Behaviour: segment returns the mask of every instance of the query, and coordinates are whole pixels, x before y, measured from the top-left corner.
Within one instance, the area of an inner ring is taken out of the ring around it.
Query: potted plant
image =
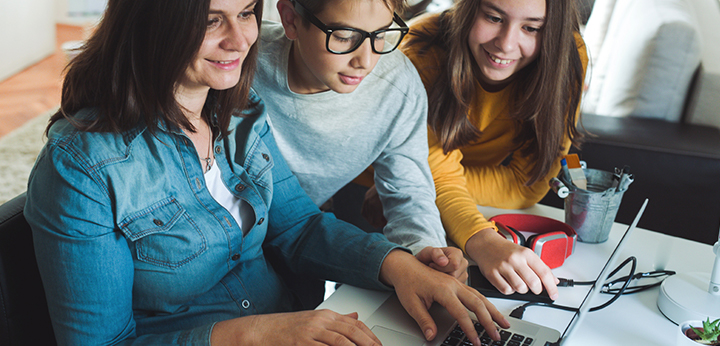
[[[720,346],[720,319],[711,322],[709,317],[706,321],[690,321],[680,324],[680,330],[685,340],[679,343],[679,345],[709,345]]]

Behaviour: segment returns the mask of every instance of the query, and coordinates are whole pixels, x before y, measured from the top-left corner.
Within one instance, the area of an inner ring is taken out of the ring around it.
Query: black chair
[[[24,193],[0,206],[0,346],[7,345],[56,345],[55,339],[48,311],[44,290],[39,273],[35,257],[31,230],[23,215],[23,210],[26,198]]]

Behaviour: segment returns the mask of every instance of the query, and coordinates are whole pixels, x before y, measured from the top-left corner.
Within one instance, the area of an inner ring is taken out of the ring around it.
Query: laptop
[[[392,293],[368,318],[365,323],[381,341],[383,345],[394,346],[462,346],[471,345],[464,336],[458,324],[445,308],[435,303],[431,307],[429,311],[437,326],[438,333],[433,341],[426,341],[421,330],[413,318],[403,308],[396,295]],[[562,334],[557,330],[533,323],[508,316],[506,317],[512,326],[508,330],[501,329],[502,343],[494,342],[481,332],[481,340],[488,345],[531,346],[562,345],[574,332],[588,313],[591,307],[591,303],[600,292],[603,284],[607,279],[615,264],[624,245],[634,230],[646,207],[648,200],[646,199],[632,223],[627,229],[598,276],[595,283],[588,292],[575,314]],[[476,328],[482,329],[480,324],[476,322]]]

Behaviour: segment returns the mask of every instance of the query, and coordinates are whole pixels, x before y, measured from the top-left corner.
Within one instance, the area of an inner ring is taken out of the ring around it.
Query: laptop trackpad
[[[426,344],[426,340],[414,336],[402,333],[389,329],[383,327],[376,324],[371,330],[380,340],[383,345],[402,346],[422,346]]]

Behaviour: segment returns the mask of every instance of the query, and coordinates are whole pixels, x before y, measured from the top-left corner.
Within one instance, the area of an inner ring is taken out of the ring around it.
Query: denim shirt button
[[[250,303],[247,299],[243,300],[241,304],[244,309],[248,309],[250,307]]]
[[[244,187],[246,186],[242,185],[239,184],[235,186],[235,190],[239,192],[241,192],[246,188]]]
[[[265,159],[267,161],[271,160],[270,159],[269,155],[264,153],[262,155],[263,159]]]
[[[162,221],[158,219],[154,219],[153,222],[154,224],[158,226],[162,226],[164,225],[163,221]]]
[[[235,254],[230,258],[234,261],[235,261],[239,260],[241,256],[239,254]]]
[[[221,150],[221,146],[216,146],[214,150],[216,154],[220,154],[222,149]]]
[[[261,225],[264,221],[264,218],[260,218],[258,221],[257,225]]]

